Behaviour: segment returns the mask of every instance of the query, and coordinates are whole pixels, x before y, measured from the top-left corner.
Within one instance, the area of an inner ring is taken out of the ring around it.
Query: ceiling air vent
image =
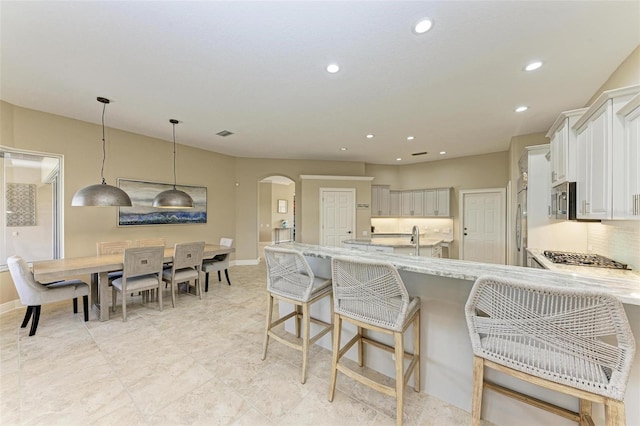
[[[218,131],[217,135],[222,137],[226,137],[235,134],[227,130],[224,130],[219,132]]]
[[[424,151],[426,152],[421,152],[413,153],[410,155],[414,156],[418,156],[425,155],[429,152]]]

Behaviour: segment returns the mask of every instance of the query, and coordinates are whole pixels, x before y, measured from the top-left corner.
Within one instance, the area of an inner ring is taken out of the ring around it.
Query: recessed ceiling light
[[[421,20],[414,26],[413,31],[417,34],[421,34],[425,33],[431,29],[433,24],[430,18],[425,18]]]
[[[340,150],[342,151],[346,151],[349,149],[345,147],[341,147]]]
[[[373,134],[368,134],[367,133],[366,138],[370,139],[374,138],[375,135]]]
[[[400,157],[396,158],[396,161],[402,161],[402,159],[403,158]]]
[[[439,154],[441,155],[445,155],[446,153],[446,151],[440,151]]]
[[[332,73],[337,73],[340,69],[339,65],[335,64],[329,64],[326,68],[327,72]]]
[[[528,64],[524,69],[526,71],[533,71],[539,69],[542,65],[543,63],[540,61],[536,61]]]
[[[413,136],[408,136],[406,139],[410,141],[410,140],[414,140],[416,138]]]
[[[523,112],[529,109],[528,108],[527,106],[520,106],[515,109],[515,112]]]

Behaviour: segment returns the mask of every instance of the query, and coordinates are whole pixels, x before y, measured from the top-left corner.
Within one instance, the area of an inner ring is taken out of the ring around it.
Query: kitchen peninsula
[[[616,296],[623,302],[636,342],[640,342],[640,281],[634,278],[622,279],[588,277],[558,273],[547,270],[455,260],[399,255],[392,253],[366,252],[342,248],[332,248],[296,243],[280,245],[302,251],[317,276],[330,276],[330,261],[333,256],[358,257],[392,263],[397,267],[410,295],[420,297],[422,310],[421,327],[421,391],[468,411],[471,407],[473,356],[464,311],[464,307],[475,278],[485,275],[494,275],[558,286],[602,291]],[[510,399],[494,392],[486,392],[483,414],[485,419],[498,425],[523,424],[521,419],[527,419],[526,425],[573,425],[574,423]],[[556,403],[575,411],[579,407],[576,399],[495,374],[486,373],[493,381]],[[626,393],[626,405],[627,425],[640,425],[640,406],[632,402],[640,400],[640,357],[636,353]],[[369,366],[389,376],[394,377],[393,364],[386,355],[372,350],[367,353]],[[330,308],[327,303],[318,306],[320,319],[329,319]],[[602,423],[604,418],[602,407],[594,405],[594,421]],[[326,336],[319,343],[330,350],[330,339]],[[410,333],[406,336],[408,348],[412,345]]]

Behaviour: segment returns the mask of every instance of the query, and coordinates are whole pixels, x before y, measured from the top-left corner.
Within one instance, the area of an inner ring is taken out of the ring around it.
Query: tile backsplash
[[[620,262],[628,264],[630,268],[636,270],[640,269],[640,221],[604,221],[601,223],[588,223],[588,236],[587,240],[589,252],[596,253],[613,259]]]

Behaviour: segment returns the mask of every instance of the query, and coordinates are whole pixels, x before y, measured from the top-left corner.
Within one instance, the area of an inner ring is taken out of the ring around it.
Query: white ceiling
[[[640,42],[640,1],[497,1],[249,2],[179,1],[140,2],[54,1],[36,2],[3,0],[0,4],[1,49],[0,98],[13,104],[99,124],[103,105],[96,101],[97,95],[112,99],[105,116],[107,126],[172,141],[170,118],[180,119],[176,132],[177,142],[233,156],[249,157],[359,161],[382,164],[404,164],[507,150],[511,136],[547,131],[560,111],[582,107]],[[412,32],[412,25],[426,15],[435,21],[431,31],[421,36]],[[521,69],[534,58],[546,63],[539,71],[525,73]],[[329,61],[340,63],[341,71],[333,76],[324,70]],[[223,139],[215,134],[224,129],[236,134]],[[516,115],[514,107],[524,104],[531,109]],[[412,157],[412,152],[429,151],[428,156]],[[377,136],[366,140],[367,132]]]

